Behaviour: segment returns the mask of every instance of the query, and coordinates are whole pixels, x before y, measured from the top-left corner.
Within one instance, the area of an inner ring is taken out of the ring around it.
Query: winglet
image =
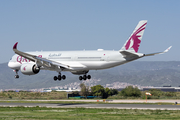
[[[13,49],[17,49],[17,46],[18,42],[16,42],[13,47]]]
[[[158,54],[162,54],[168,52],[172,46],[170,46],[170,47],[165,50],[166,51],[161,52],[148,54],[144,54],[144,56],[150,56]]]
[[[172,46],[171,46],[165,50],[164,53],[169,51],[170,50]]]

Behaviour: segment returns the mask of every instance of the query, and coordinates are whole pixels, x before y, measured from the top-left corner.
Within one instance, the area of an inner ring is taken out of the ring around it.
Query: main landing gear
[[[82,80],[91,79],[91,76],[89,75],[82,75],[84,76],[79,76],[79,80],[81,81]]]
[[[15,78],[17,79],[18,77],[19,79],[18,70],[14,70],[14,72],[16,72]]]
[[[65,80],[66,78],[65,74],[64,76],[63,74],[62,77],[60,72],[58,76],[54,76],[54,79],[55,81],[58,80],[60,81],[61,79]]]

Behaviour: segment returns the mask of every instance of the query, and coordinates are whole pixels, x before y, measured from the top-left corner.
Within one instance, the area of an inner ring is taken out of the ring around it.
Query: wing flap
[[[67,65],[57,62],[43,58],[41,58],[36,56],[35,59],[36,57],[37,61],[38,64],[43,66],[50,67],[55,66],[53,67],[57,66],[65,69],[73,69],[68,65]]]

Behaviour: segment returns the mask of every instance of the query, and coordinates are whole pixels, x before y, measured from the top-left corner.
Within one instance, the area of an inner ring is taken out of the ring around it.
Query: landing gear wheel
[[[54,80],[56,81],[58,79],[57,76],[54,76]]]
[[[66,78],[65,74],[64,76],[63,74],[62,77],[60,72],[58,76],[54,76],[54,80],[56,81],[57,80],[61,81],[62,79],[65,80]]]
[[[18,77],[19,79],[19,75],[15,75],[16,80]]]
[[[83,79],[86,80],[87,78],[86,74],[85,76],[84,74]]]
[[[81,81],[83,79],[82,76],[79,76],[79,80]]]
[[[16,79],[19,78],[18,71],[19,70],[12,70],[16,73],[15,77]]]
[[[87,78],[90,79],[91,79],[91,75],[88,75]]]
[[[66,78],[65,74],[64,76],[63,74],[62,79],[65,80]]]
[[[58,79],[60,82],[61,79],[61,75],[58,75]]]

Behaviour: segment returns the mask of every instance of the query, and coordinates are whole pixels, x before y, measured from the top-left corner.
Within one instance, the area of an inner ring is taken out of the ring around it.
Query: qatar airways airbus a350
[[[91,79],[91,76],[86,74],[91,70],[98,70],[111,68],[116,66],[121,65],[126,63],[146,56],[150,56],[167,52],[171,47],[171,46],[163,52],[160,52],[149,54],[138,53],[138,51],[141,41],[147,22],[147,20],[143,20],[138,23],[138,24],[133,32],[122,48],[118,51],[109,51],[101,49],[100,49],[93,51],[52,51],[30,52],[24,52],[17,50],[17,46],[18,42],[13,46],[13,51],[16,53],[9,62],[8,66],[16,72],[15,78],[19,78],[18,71],[20,70],[23,74],[28,75],[33,75],[39,73],[40,70],[49,70],[58,72],[58,76],[54,76],[54,80],[57,80],[66,79],[66,76],[61,74],[61,72],[66,71],[68,71],[72,73],[72,74],[79,75],[79,80],[82,80]]]

